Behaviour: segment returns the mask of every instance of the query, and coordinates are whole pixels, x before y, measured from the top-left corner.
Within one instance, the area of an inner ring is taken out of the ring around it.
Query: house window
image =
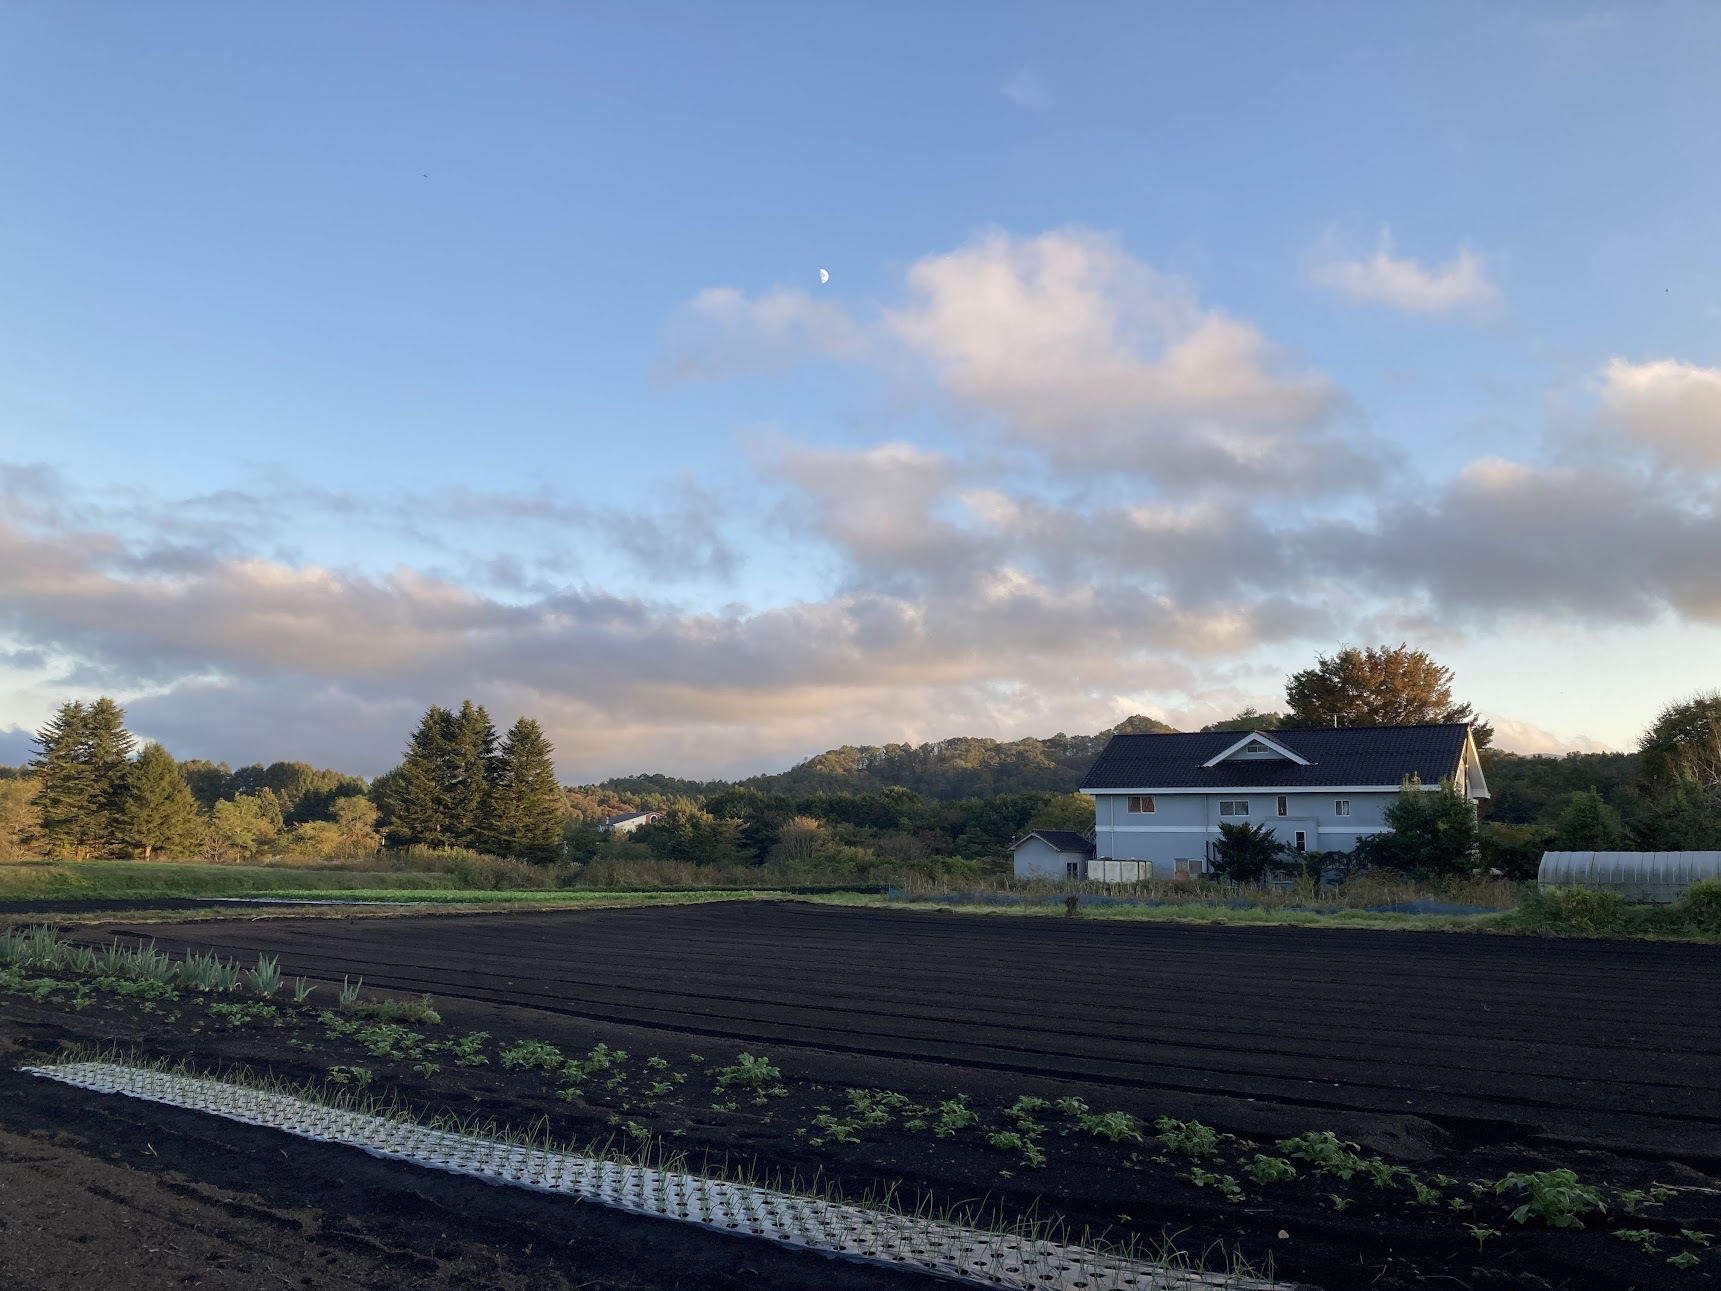
[[[1219,800],[1219,813],[1220,817],[1235,816],[1249,816],[1249,804],[1247,800]]]
[[[1071,861],[1066,863],[1066,878],[1074,880],[1079,878],[1080,862]]]
[[[1335,816],[1346,817],[1351,814],[1351,801],[1347,799],[1336,799],[1334,805],[1334,812]]]
[[[1153,813],[1155,809],[1153,797],[1148,795],[1130,795],[1127,801],[1127,811],[1132,814]]]
[[[1245,747],[1244,753],[1255,754],[1265,753],[1269,751],[1268,747],[1264,744],[1258,741],[1251,741]]]
[[[1276,812],[1279,817],[1284,817],[1288,816],[1288,799],[1285,795],[1277,796],[1276,803]]]
[[[1307,835],[1305,831],[1296,831],[1294,837],[1294,849],[1297,854],[1305,853],[1307,849]]]

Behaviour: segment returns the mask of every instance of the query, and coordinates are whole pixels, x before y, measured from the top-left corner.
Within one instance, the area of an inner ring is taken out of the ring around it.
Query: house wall
[[[1156,794],[1154,813],[1128,814],[1126,794],[1094,793],[1096,816],[1096,857],[1153,861],[1156,877],[1174,877],[1177,860],[1195,861],[1193,872],[1200,872],[1211,840],[1217,837],[1220,822],[1269,826],[1286,845],[1293,844],[1296,830],[1305,831],[1307,851],[1350,851],[1360,836],[1386,831],[1385,810],[1398,797],[1396,790],[1336,793],[1287,792],[1287,816],[1277,816],[1277,793],[1229,791]],[[1219,799],[1246,799],[1250,806],[1249,816],[1219,817]],[[1335,799],[1348,798],[1352,814],[1341,818],[1334,813]]]
[[[1035,878],[1064,879],[1067,874],[1066,863],[1086,861],[1085,853],[1058,851],[1043,839],[1036,836],[1027,839],[1014,850],[1014,876],[1020,879]]]

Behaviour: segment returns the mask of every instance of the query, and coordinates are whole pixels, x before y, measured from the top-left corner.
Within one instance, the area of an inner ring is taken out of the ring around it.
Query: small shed
[[[1653,852],[1608,851],[1552,851],[1544,853],[1538,872],[1538,885],[1543,888],[1583,887],[1616,892],[1626,901],[1668,903],[1681,899],[1695,881],[1721,879],[1721,851]]]
[[[1015,877],[1021,879],[1038,878],[1059,880],[1084,878],[1087,861],[1093,856],[1093,844],[1086,835],[1072,831],[1044,829],[1032,831],[1012,844]]]

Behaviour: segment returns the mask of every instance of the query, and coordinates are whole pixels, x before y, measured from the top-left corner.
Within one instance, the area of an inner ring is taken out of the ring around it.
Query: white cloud
[[[1721,368],[1703,367],[1670,358],[1634,364],[1616,356],[1604,366],[1601,376],[1602,413],[1606,422],[1623,433],[1632,443],[1647,449],[1666,465],[1707,471],[1721,468]]]
[[[1000,87],[1001,94],[1023,108],[1044,109],[1050,105],[1050,95],[1042,80],[1031,70],[1023,68]]]
[[[734,287],[721,286],[701,290],[671,326],[669,356],[662,373],[669,380],[715,379],[743,372],[774,371],[809,358],[827,357],[861,362],[869,356],[873,338],[836,302],[816,299],[802,290],[779,288],[754,297]]]
[[[1585,735],[1561,736],[1533,723],[1484,713],[1483,717],[1495,730],[1494,747],[1506,752],[1531,755],[1555,755],[1569,752],[1590,753],[1617,751],[1604,744]]]
[[[1374,253],[1366,258],[1345,258],[1329,247],[1311,272],[1311,279],[1318,285],[1355,301],[1387,305],[1406,313],[1432,316],[1464,313],[1479,317],[1493,315],[1503,304],[1503,295],[1489,276],[1481,258],[1469,248],[1460,248],[1451,260],[1440,266],[1428,267],[1413,259],[1393,256],[1390,231],[1383,231]]]

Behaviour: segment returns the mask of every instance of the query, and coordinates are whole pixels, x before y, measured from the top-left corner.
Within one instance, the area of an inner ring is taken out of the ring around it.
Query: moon
[[[821,285],[829,282],[829,275],[828,270],[821,268],[819,274]]]

